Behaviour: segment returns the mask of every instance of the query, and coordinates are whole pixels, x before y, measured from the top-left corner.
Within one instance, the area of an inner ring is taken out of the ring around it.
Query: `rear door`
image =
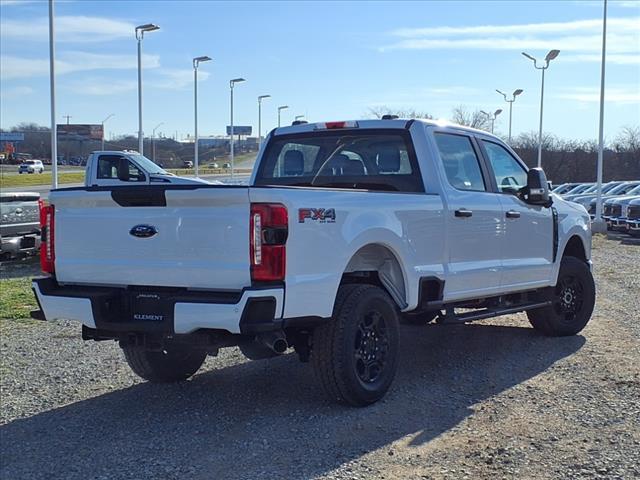
[[[434,135],[445,175],[443,189],[446,193],[447,203],[446,238],[449,257],[449,270],[444,290],[445,300],[476,297],[485,293],[490,294],[498,290],[500,286],[501,266],[501,252],[503,229],[502,207],[496,195],[491,191],[486,172],[480,160],[480,155],[476,145],[472,138],[466,134],[435,132]]]
[[[206,185],[200,186],[168,185],[123,187],[53,190],[49,199],[55,207],[55,268],[58,281],[64,283],[125,286],[130,285],[180,287],[218,290],[222,289],[237,290],[250,285],[249,252],[249,200],[247,187]]]
[[[502,275],[501,284],[507,290],[547,285],[550,281],[553,262],[553,216],[551,207],[530,205],[521,200],[516,194],[527,183],[527,171],[521,163],[509,150],[499,143],[486,139],[478,139],[487,160],[495,190],[502,206],[505,232],[502,250]]]

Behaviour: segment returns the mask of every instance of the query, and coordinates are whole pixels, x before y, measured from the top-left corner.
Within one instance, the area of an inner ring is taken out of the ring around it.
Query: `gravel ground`
[[[146,478],[169,479],[307,479],[540,478],[559,479],[592,478],[623,479],[640,478],[640,274],[640,247],[597,238],[594,253],[598,298],[595,316],[581,335],[567,338],[545,338],[535,334],[522,314],[461,326],[403,326],[401,364],[394,385],[384,401],[363,410],[336,406],[324,400],[308,366],[289,355],[268,361],[247,362],[236,349],[223,350],[219,357],[210,358],[193,380],[175,385],[153,385],[140,381],[129,370],[118,347],[113,342],[81,342],[79,326],[65,322],[52,323],[1,321],[0,477],[4,479],[103,479]]]

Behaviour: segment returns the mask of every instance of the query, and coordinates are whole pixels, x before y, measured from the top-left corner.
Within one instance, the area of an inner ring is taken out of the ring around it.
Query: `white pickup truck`
[[[583,207],[550,194],[543,170],[527,168],[514,152],[496,136],[460,126],[420,120],[385,119],[296,125],[272,130],[260,150],[249,185],[217,185],[171,176],[140,155],[123,152],[95,152],[88,163],[86,187],[54,189],[41,213],[43,231],[42,268],[49,275],[32,281],[40,309],[32,315],[45,320],[72,319],[81,322],[85,340],[118,340],[132,371],[153,382],[181,381],[196,373],[207,355],[216,355],[220,347],[237,346],[251,359],[275,356],[293,348],[302,361],[310,361],[323,388],[334,401],[360,406],[375,402],[387,392],[395,374],[399,352],[399,322],[457,324],[525,310],[534,329],[551,336],[574,335],[583,329],[592,314],[596,294],[590,263],[591,236],[589,215]]]

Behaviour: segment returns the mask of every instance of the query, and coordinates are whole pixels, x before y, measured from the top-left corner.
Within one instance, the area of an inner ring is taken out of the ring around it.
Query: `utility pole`
[[[66,118],[66,124],[68,125],[70,124],[69,120],[73,117],[69,115],[64,115],[61,117]]]
[[[606,225],[602,218],[602,188],[603,166],[603,154],[604,146],[603,142],[604,116],[605,77],[606,43],[606,29],[607,7],[607,0],[604,0],[603,24],[602,43],[601,76],[600,106],[599,123],[599,143],[597,163],[597,193],[595,218],[592,227],[592,231],[600,233],[606,233]]]
[[[56,189],[58,185],[57,152],[57,134],[56,113],[55,62],[55,45],[54,41],[55,37],[54,26],[54,0],[49,0],[49,38],[50,72],[50,91],[51,137],[51,150],[52,172],[52,188]]]

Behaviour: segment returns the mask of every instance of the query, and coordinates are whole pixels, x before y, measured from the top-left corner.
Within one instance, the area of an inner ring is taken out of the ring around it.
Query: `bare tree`
[[[615,150],[619,152],[631,152],[640,154],[640,126],[625,126],[615,139],[614,144]]]
[[[486,115],[482,114],[480,110],[471,111],[466,105],[457,105],[452,111],[452,116],[451,120],[453,123],[478,129],[489,130],[490,128],[490,122]]]
[[[376,118],[380,119],[384,115],[396,115],[400,118],[430,119],[434,119],[432,115],[426,112],[416,110],[412,108],[397,109],[393,109],[387,106],[378,106],[374,107],[370,107],[366,115],[371,118]]]

